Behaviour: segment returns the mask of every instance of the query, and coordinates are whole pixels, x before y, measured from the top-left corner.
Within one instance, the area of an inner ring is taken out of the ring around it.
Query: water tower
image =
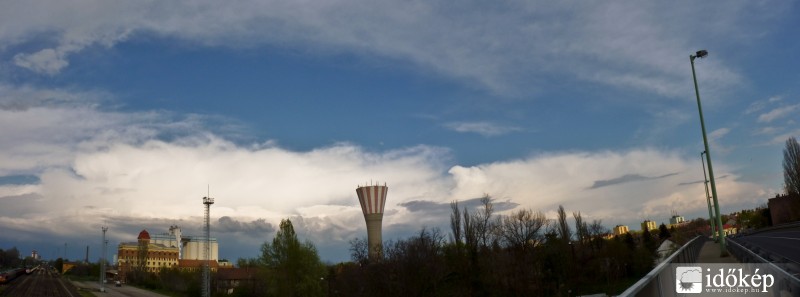
[[[356,190],[365,219],[367,227],[369,258],[372,261],[380,260],[382,257],[382,220],[388,187],[385,185],[375,185],[359,187]]]

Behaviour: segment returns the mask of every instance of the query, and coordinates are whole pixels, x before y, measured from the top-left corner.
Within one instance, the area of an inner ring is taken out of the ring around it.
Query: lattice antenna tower
[[[203,197],[203,203],[205,207],[204,218],[204,224],[205,246],[203,250],[203,258],[204,260],[202,278],[203,288],[202,297],[210,297],[210,261],[209,257],[210,251],[210,207],[214,202],[214,198],[210,197],[210,187],[206,197]]]

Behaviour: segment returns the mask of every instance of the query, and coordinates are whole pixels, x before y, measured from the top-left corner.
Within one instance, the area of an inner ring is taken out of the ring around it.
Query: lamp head
[[[705,50],[699,50],[701,51],[697,51],[695,55],[696,58],[703,58],[707,56],[708,54],[709,53]]]

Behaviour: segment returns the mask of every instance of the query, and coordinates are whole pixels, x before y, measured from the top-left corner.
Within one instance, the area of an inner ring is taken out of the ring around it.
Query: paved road
[[[100,286],[98,282],[74,282],[76,286],[83,288],[90,289],[96,296],[103,297],[107,296],[110,297],[167,297],[167,296],[148,291],[130,286],[115,287],[113,284],[109,284],[105,287],[107,291],[104,293],[98,292]]]
[[[19,296],[42,297],[80,297],[80,295],[71,283],[63,279],[56,273],[47,269],[39,269],[28,275],[24,275],[19,277],[10,283],[6,289],[0,295],[1,296]]]
[[[742,244],[746,243],[752,246],[756,246],[764,250],[768,251],[772,254],[776,254],[788,260],[796,263],[800,263],[800,228],[794,228],[790,229],[781,229],[747,235],[732,239]]]

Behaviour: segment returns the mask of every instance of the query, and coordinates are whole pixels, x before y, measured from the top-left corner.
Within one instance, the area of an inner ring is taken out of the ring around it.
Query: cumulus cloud
[[[668,216],[670,211],[703,210],[703,184],[675,187],[682,181],[703,179],[694,154],[685,157],[676,151],[638,148],[621,151],[577,152],[557,152],[472,166],[445,163],[450,153],[449,149],[422,145],[372,152],[352,143],[336,143],[304,151],[289,150],[270,142],[263,144],[241,144],[221,137],[205,126],[203,117],[180,117],[158,112],[125,113],[63,100],[42,99],[39,103],[0,109],[0,135],[5,136],[0,148],[1,176],[30,176],[29,183],[0,183],[0,240],[35,240],[57,236],[89,239],[104,223],[113,228],[112,240],[131,241],[142,228],[164,233],[171,224],[180,225],[187,234],[200,234],[203,210],[201,198],[207,195],[207,185],[216,201],[211,210],[215,235],[237,245],[221,247],[224,254],[233,249],[253,256],[281,219],[291,218],[301,236],[329,249],[322,253],[333,259],[346,259],[348,239],[365,235],[363,218],[355,193],[356,186],[372,180],[386,181],[389,187],[384,224],[387,235],[404,236],[404,232],[421,227],[446,227],[449,201],[458,200],[471,207],[486,193],[495,198],[498,215],[519,207],[548,211],[561,205],[610,224],[639,221],[642,217]],[[720,196],[730,206],[762,197],[763,188],[741,181],[722,164],[717,164],[717,174],[732,176],[719,182]],[[14,89],[23,94],[43,94],[48,92]],[[0,102],[13,102],[14,98],[7,97]]]
[[[698,39],[709,45],[723,45],[722,41],[704,38],[704,36],[737,36],[724,42],[748,43],[758,38],[764,30],[757,21],[775,19],[788,14],[782,4],[762,5],[747,2],[733,4],[705,3],[689,6],[654,3],[619,2],[587,4],[540,2],[519,2],[494,5],[489,9],[480,3],[460,3],[457,9],[447,3],[438,1],[384,2],[354,0],[332,3],[314,3],[275,1],[242,1],[223,3],[212,1],[172,2],[148,1],[125,3],[86,1],[80,4],[52,1],[41,2],[13,1],[6,3],[0,15],[0,42],[9,50],[14,45],[26,45],[23,52],[13,53],[15,65],[46,74],[54,74],[68,66],[68,57],[92,46],[109,46],[141,36],[156,36],[177,39],[204,46],[249,47],[270,44],[311,48],[322,54],[350,52],[408,61],[421,69],[480,86],[496,93],[524,93],[547,84],[553,76],[565,76],[677,98],[689,92],[690,84],[685,72],[686,55],[698,49],[691,47]],[[708,59],[704,64],[702,73],[715,73],[704,80],[705,87],[716,90],[736,84],[742,77],[720,60]],[[714,25],[702,20],[715,19]]]
[[[607,223],[630,222],[639,218],[668,216],[670,210],[687,211],[703,206],[693,200],[701,201],[704,192],[702,184],[678,188],[674,186],[689,177],[702,181],[702,173],[698,171],[695,157],[685,158],[673,152],[648,149],[638,149],[625,152],[572,153],[546,154],[523,160],[493,163],[470,167],[455,166],[449,171],[456,184],[453,190],[453,196],[479,195],[486,192],[500,199],[509,198],[521,206],[550,211],[562,203],[567,209],[579,210],[594,218],[605,218]],[[729,187],[724,196],[731,202],[744,203],[759,196],[760,186],[739,181],[734,177],[721,182],[720,188]],[[724,165],[717,164],[717,172],[731,175]],[[614,184],[615,186],[594,187],[598,181],[606,181],[599,184]],[[622,176],[610,181],[607,176]],[[659,209],[651,205],[667,205]],[[628,172],[638,172],[638,175],[631,174],[625,177]],[[666,174],[662,172],[675,172],[679,174]],[[648,180],[651,176],[648,182],[632,182]]]

